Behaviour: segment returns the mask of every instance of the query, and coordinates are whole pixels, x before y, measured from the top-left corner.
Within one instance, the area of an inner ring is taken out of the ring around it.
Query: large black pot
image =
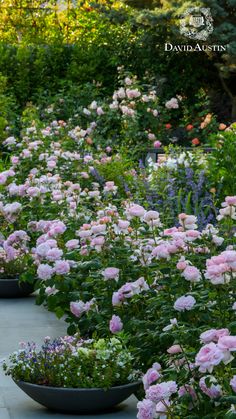
[[[10,298],[25,297],[31,294],[34,290],[34,284],[30,284],[26,282],[20,282],[18,278],[10,278],[12,279],[4,278],[0,278],[0,298]]]
[[[89,389],[85,388],[60,388],[38,385],[16,380],[16,384],[29,396],[34,400],[47,408],[58,412],[77,413],[88,413],[101,412],[111,408],[117,405],[126,399],[135,392],[137,391],[140,386],[140,382],[137,382],[111,388],[107,390],[99,388],[93,388]]]

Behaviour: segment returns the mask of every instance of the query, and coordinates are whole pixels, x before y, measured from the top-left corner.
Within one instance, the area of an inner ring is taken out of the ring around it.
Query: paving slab
[[[35,296],[19,299],[0,299],[0,360],[7,357],[8,354],[17,350],[19,341],[34,341],[40,344],[45,336],[51,336],[52,338],[66,334],[66,325],[64,321],[56,319],[54,314],[48,312],[45,308],[35,305]],[[95,415],[81,415],[61,414],[54,412],[48,410],[32,400],[19,389],[10,377],[6,377],[0,367],[0,419],[72,419],[76,418],[81,419],[135,419],[137,414],[136,406],[137,402],[136,398],[132,396],[113,410],[109,412]]]

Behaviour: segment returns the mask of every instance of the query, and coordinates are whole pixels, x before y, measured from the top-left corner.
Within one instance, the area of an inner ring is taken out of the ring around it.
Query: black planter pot
[[[30,397],[37,402],[51,410],[67,413],[90,413],[101,412],[110,409],[125,400],[131,395],[138,390],[140,386],[140,382],[131,383],[121,386],[113,387],[110,389],[106,390],[99,388],[85,389],[87,388],[61,388],[51,387],[33,384],[21,381],[16,381],[16,384]]]
[[[29,296],[34,290],[34,284],[30,284],[25,282],[19,282],[18,278],[5,279],[5,278],[1,279],[0,277],[0,298],[16,298]]]

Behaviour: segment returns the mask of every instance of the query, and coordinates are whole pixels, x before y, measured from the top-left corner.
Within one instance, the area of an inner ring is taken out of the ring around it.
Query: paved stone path
[[[66,334],[66,327],[63,321],[57,320],[53,314],[48,312],[42,307],[35,306],[33,295],[32,297],[21,299],[0,299],[0,359],[4,358],[10,353],[16,350],[20,341],[35,341],[41,344],[43,337],[48,336],[55,337]],[[14,383],[10,377],[6,377],[0,368],[0,419],[72,419],[76,418],[91,419],[99,418],[102,419],[136,419],[136,398],[133,396],[118,407],[111,413],[96,415],[68,415],[49,412],[49,411],[32,400],[21,391]]]

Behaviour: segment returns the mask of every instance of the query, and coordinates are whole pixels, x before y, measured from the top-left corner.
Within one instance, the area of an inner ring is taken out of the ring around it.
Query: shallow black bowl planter
[[[111,388],[107,390],[99,388],[93,388],[89,389],[85,388],[60,388],[38,385],[16,380],[16,384],[29,396],[34,400],[47,408],[58,412],[77,413],[88,413],[101,412],[110,409],[125,400],[131,395],[138,390],[140,386],[140,382],[137,382]]]
[[[32,284],[25,282],[20,282],[18,278],[0,278],[0,298],[10,298],[25,297],[29,295],[33,292],[34,292],[34,284]]]

